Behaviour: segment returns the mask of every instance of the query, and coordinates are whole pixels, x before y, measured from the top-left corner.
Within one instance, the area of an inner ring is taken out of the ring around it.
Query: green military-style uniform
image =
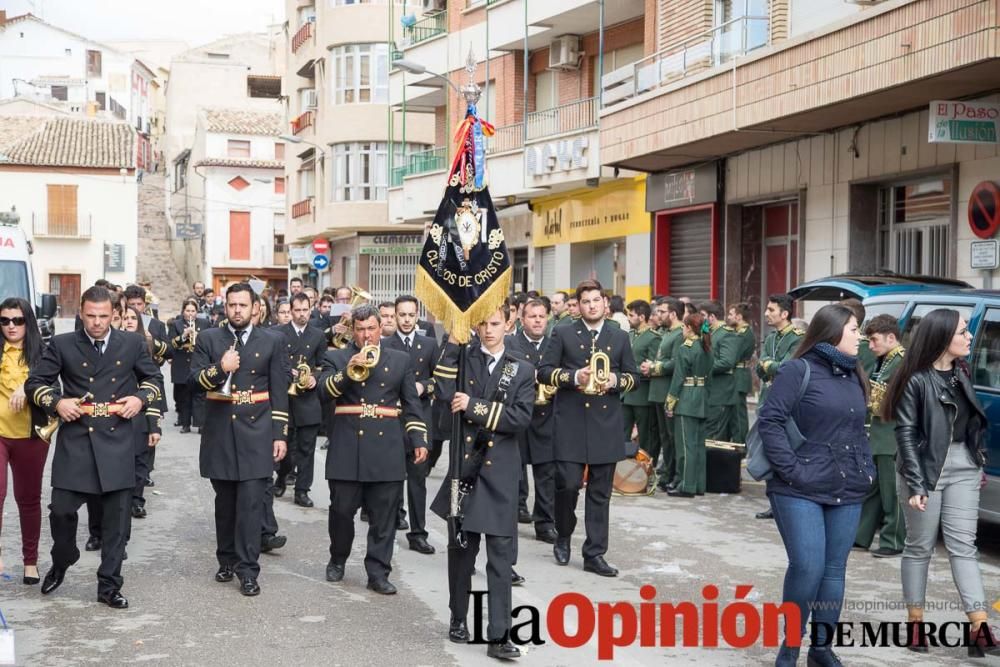
[[[734,382],[737,395],[737,402],[733,411],[728,440],[732,442],[744,443],[749,429],[747,398],[752,389],[751,360],[756,348],[756,337],[752,328],[746,324],[730,330],[738,337],[740,344],[738,351],[737,363],[734,372]]]
[[[711,371],[712,379],[708,387],[707,398],[708,412],[705,423],[705,439],[728,441],[733,415],[738,399],[734,373],[739,357],[741,339],[730,329],[718,322],[711,330],[713,365]]]
[[[549,336],[553,328],[565,320],[572,319],[565,310],[561,315],[557,316],[551,314],[548,320],[544,336]]]
[[[756,373],[762,382],[758,398],[758,408],[763,405],[770,385],[777,373],[781,365],[792,358],[805,332],[789,323],[783,329],[772,331],[765,339],[756,368]]]
[[[667,400],[667,408],[672,412],[674,419],[674,439],[678,454],[677,464],[679,469],[680,481],[678,491],[685,494],[704,493],[706,484],[706,457],[704,427],[708,410],[708,390],[714,380],[711,376],[714,361],[712,353],[704,350],[697,334],[687,338],[678,346],[674,360],[674,369]]]
[[[875,531],[879,530],[879,547],[899,552],[903,549],[905,538],[905,526],[896,489],[896,474],[895,463],[897,447],[895,432],[895,422],[887,422],[875,415],[881,409],[881,400],[888,383],[901,366],[904,358],[904,347],[898,346],[879,360],[871,378],[872,394],[870,405],[870,444],[877,471],[878,477],[870,492],[865,498],[855,541],[856,546],[869,548],[874,540]]]
[[[649,393],[650,381],[649,377],[640,375],[640,380],[635,389],[622,395],[624,428],[624,436],[626,441],[631,438],[633,426],[637,427],[640,448],[654,458],[659,453],[659,436],[656,427],[655,417],[650,416]],[[652,360],[656,355],[660,341],[660,334],[647,324],[639,329],[630,331],[629,336],[633,354],[637,368],[645,361]]]
[[[655,414],[660,441],[660,451],[662,456],[656,474],[664,487],[677,477],[679,468],[676,463],[678,453],[675,447],[673,417],[667,417],[665,406],[674,372],[676,350],[683,341],[683,324],[679,322],[672,328],[663,330],[656,356],[650,370],[649,403]],[[654,466],[657,461],[654,455]]]
[[[861,363],[866,375],[870,378],[875,371],[878,360],[874,353],[871,351],[868,337],[862,336],[859,342],[859,349],[857,357]]]

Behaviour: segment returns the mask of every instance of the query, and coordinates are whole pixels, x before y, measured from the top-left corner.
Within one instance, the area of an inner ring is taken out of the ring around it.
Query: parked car
[[[981,495],[980,518],[993,523],[1000,523],[1000,291],[976,289],[962,281],[924,276],[909,276],[893,274],[876,274],[870,275],[842,274],[802,284],[789,292],[797,300],[829,302],[852,297],[859,298],[865,305],[867,319],[883,313],[899,318],[903,345],[907,347],[915,328],[927,313],[938,308],[951,308],[959,311],[968,322],[973,338],[972,351],[969,361],[977,394],[987,414],[989,423],[986,439],[989,461],[986,467],[988,482]]]

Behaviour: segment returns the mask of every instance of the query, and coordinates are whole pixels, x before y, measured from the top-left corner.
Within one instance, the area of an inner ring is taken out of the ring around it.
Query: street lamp
[[[279,139],[286,142],[296,144],[304,143],[318,149],[321,153],[325,153],[325,148],[320,145],[293,135],[279,135]]]
[[[462,91],[446,76],[433,72],[427,70],[425,66],[415,61],[404,59],[396,60],[393,64],[399,68],[414,75],[428,74],[433,77],[443,79],[457,94],[462,94]]]
[[[393,64],[406,72],[419,75],[424,74],[444,80],[454,91],[465,99],[468,104],[474,105],[478,103],[482,90],[474,81],[474,74],[476,67],[476,60],[471,45],[465,68],[469,76],[469,82],[461,87],[456,86],[449,78],[441,74],[430,71],[422,64],[405,58],[396,60]]]

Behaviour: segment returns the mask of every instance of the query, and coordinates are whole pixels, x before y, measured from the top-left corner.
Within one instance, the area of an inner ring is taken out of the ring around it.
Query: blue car
[[[908,346],[913,331],[924,315],[937,308],[957,309],[968,324],[973,337],[972,352],[969,361],[978,397],[988,416],[989,424],[986,439],[989,461],[986,468],[988,483],[981,493],[980,518],[993,523],[1000,523],[1000,291],[976,289],[961,281],[923,276],[909,276],[894,274],[842,274],[802,284],[789,292],[797,300],[830,302],[852,297],[860,299],[866,307],[866,317],[871,318],[880,314],[889,314],[899,319],[903,346]]]

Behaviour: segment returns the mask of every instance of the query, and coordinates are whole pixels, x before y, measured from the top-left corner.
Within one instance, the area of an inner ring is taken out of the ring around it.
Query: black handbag
[[[751,428],[746,440],[747,454],[747,470],[753,479],[760,481],[770,479],[773,475],[770,463],[764,451],[762,439],[758,430],[759,418]],[[789,416],[785,423],[785,433],[791,448],[794,452],[805,442],[805,438],[802,434],[793,418]],[[811,374],[811,368],[808,362],[804,360],[805,368],[796,403],[796,408],[806,390]]]

